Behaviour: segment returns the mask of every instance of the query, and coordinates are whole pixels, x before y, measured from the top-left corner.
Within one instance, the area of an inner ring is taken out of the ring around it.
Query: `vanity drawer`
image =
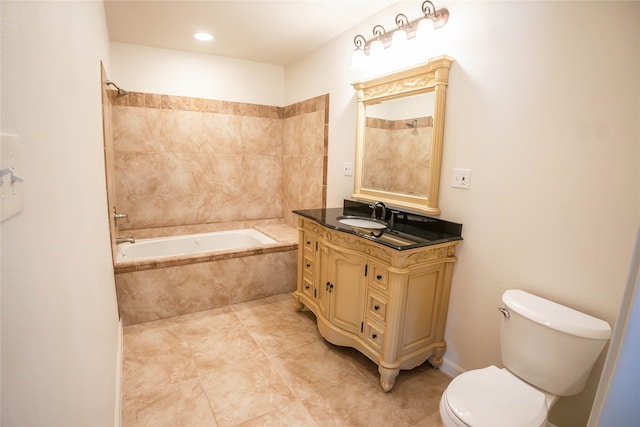
[[[309,254],[305,253],[303,263],[303,270],[305,274],[307,274],[312,275],[314,270],[314,265],[315,259],[316,258]]]
[[[311,298],[315,297],[314,296],[314,289],[312,276],[306,274],[303,276],[302,285],[303,289],[302,290],[303,293]]]
[[[303,238],[303,245],[304,249],[310,253],[311,253],[315,252],[316,242],[316,236],[312,234],[308,233],[305,232]]]
[[[384,338],[383,328],[371,323],[367,322],[365,330],[365,339],[368,344],[372,346],[375,350],[382,351],[383,346]]]
[[[374,292],[369,291],[367,299],[367,313],[369,317],[374,318],[384,323],[386,320],[386,313],[387,299],[381,295]]]
[[[372,263],[371,268],[371,275],[370,279],[371,283],[378,287],[382,290],[386,291],[388,287],[388,271],[383,267]]]

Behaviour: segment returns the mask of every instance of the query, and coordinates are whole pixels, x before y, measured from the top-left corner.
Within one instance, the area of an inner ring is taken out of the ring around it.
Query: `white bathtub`
[[[235,230],[157,238],[138,239],[135,243],[122,243],[117,245],[116,263],[128,262],[188,255],[226,250],[258,247],[278,242],[255,229],[241,229]]]

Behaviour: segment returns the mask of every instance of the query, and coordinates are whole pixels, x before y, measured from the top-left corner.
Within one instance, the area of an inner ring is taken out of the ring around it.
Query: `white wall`
[[[602,318],[613,325],[620,304],[633,245],[634,234],[640,218],[640,154],[639,107],[640,45],[639,2],[479,2],[439,1],[437,7],[447,7],[452,15],[447,25],[438,32],[442,50],[456,59],[451,71],[447,101],[441,193],[442,218],[462,223],[464,241],[458,249],[446,335],[448,345],[444,368],[451,374],[492,364],[500,365],[498,304],[505,289],[521,288]],[[285,104],[321,93],[330,92],[328,206],[338,206],[352,192],[352,178],[342,176],[342,162],[353,160],[355,132],[355,94],[350,85],[349,67],[355,34],[371,34],[372,25],[379,23],[390,29],[398,11],[416,18],[419,5],[412,1],[394,5],[285,69]],[[550,420],[559,427],[585,425],[597,383],[601,362],[584,394],[558,401]],[[471,168],[470,190],[448,187],[453,167]]]
[[[111,42],[111,66],[109,78],[122,88],[131,91],[193,97],[276,106],[283,106],[284,78],[284,66],[235,59],[115,42]]]
[[[112,426],[117,424],[117,371],[119,327],[110,249],[104,170],[101,107],[100,59],[108,59],[108,39],[102,2],[23,2],[1,1],[2,131],[18,134],[21,139],[21,173],[25,179],[23,186],[25,205],[22,213],[2,223],[0,230],[2,241],[2,356],[2,426]]]

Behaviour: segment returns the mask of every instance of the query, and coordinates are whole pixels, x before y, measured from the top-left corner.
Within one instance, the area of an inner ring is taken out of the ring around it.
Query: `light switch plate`
[[[451,186],[457,188],[468,189],[470,182],[470,169],[454,168],[453,170],[452,181]]]
[[[353,163],[349,162],[345,162],[343,168],[343,172],[344,176],[353,176]]]

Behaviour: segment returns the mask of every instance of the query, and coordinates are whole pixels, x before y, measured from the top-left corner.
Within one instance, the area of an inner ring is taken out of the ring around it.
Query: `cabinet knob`
[[[374,310],[378,311],[380,308],[380,306],[376,305],[374,306]]]
[[[306,266],[308,268],[312,265],[309,263],[307,263]]]
[[[311,286],[307,285],[306,284],[305,289],[309,289],[310,287]]]
[[[375,334],[372,334],[372,338],[375,339],[377,338],[377,334],[373,333]]]
[[[382,275],[378,275],[376,276],[377,280],[378,280],[382,279]]]

